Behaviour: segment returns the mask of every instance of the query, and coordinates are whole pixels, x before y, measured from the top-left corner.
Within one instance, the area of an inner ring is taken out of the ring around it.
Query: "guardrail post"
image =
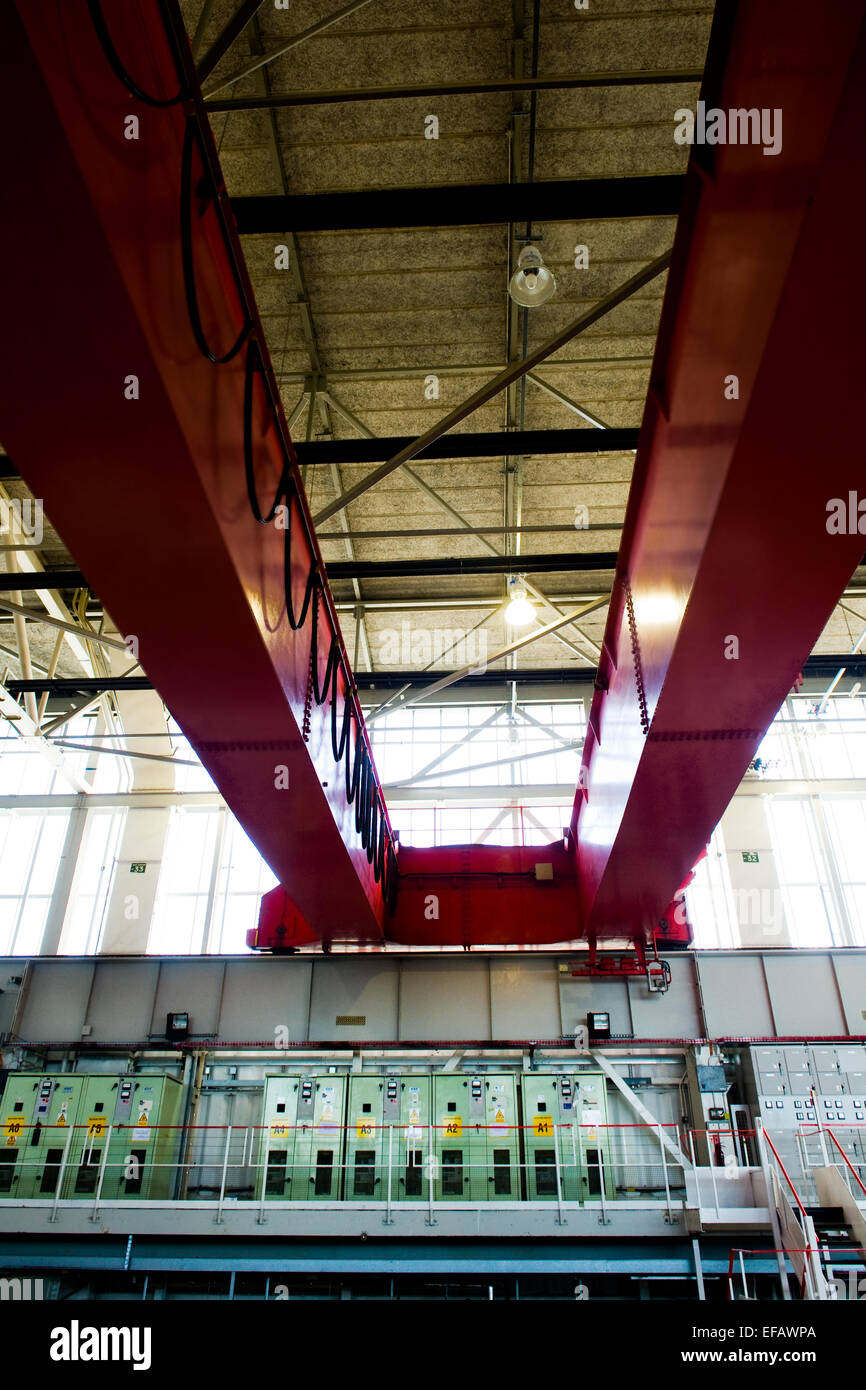
[[[70,1126],[68,1135],[62,1158],[55,1190],[55,1197],[51,1214],[49,1218],[50,1222],[56,1222],[58,1218],[58,1206],[62,1191],[68,1156],[74,1131],[74,1126]]]
[[[785,1254],[781,1247],[781,1234],[775,1200],[775,1194],[767,1155],[762,1121],[758,1117],[755,1121],[756,1146],[758,1153],[759,1161],[764,1179],[772,1232],[775,1246],[783,1301],[791,1301],[791,1294],[788,1282]]]
[[[554,1150],[556,1184],[557,1188],[557,1198],[558,1212],[555,1224],[562,1225],[568,1224],[563,1215],[563,1201],[560,1158],[557,1131],[557,1126],[554,1120],[552,1127]]]
[[[264,1224],[266,1220],[265,1214],[265,1202],[268,1168],[269,1151],[270,1129],[270,1125],[265,1125],[264,1156],[262,1168],[262,1179],[260,1205],[257,1220],[257,1224]]]
[[[387,1202],[386,1215],[384,1224],[393,1224],[392,1211],[392,1175],[393,1153],[393,1124],[389,1124],[388,1164],[387,1185]],[[409,1149],[407,1140],[407,1164]]]
[[[432,1122],[428,1127],[428,1157],[427,1161],[428,1175],[428,1214],[426,1220],[428,1227],[438,1224],[434,1218],[434,1165],[433,1142],[433,1127]]]
[[[666,1195],[667,1213],[666,1219],[669,1224],[673,1224],[673,1214],[671,1200],[670,1188],[665,1153],[665,1147],[663,1137],[661,1122],[658,1122],[657,1128],[663,1171],[664,1182]]]
[[[603,1154],[603,1145],[599,1137],[597,1150],[598,1156],[598,1162],[600,1186],[600,1195],[602,1215],[599,1219],[599,1224],[610,1224],[606,1209],[606,1175],[604,1167]]]
[[[228,1160],[229,1156],[232,1130],[232,1126],[228,1125],[227,1130],[220,1189],[217,1212],[215,1219],[215,1224],[223,1224],[223,1211],[225,1192],[227,1181]],[[265,1179],[263,1176],[263,1191]],[[244,1149],[246,1145],[246,1140],[244,1140]]]
[[[708,1141],[708,1133],[707,1136],[707,1151],[709,1163],[709,1168],[714,1199],[714,1203],[717,1220],[720,1219],[720,1209],[716,1176],[715,1165],[712,1161],[713,1151]],[[700,1171],[697,1167],[695,1170],[698,1186],[698,1197],[700,1206]]]
[[[107,1129],[105,1146],[103,1151],[98,1178],[93,1211],[91,1215],[90,1220],[95,1222],[98,1218],[99,1210],[99,1206],[112,1135],[113,1126],[109,1125]]]

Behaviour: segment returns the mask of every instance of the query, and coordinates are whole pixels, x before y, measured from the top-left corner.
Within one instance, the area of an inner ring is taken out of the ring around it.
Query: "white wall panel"
[[[482,958],[428,958],[402,962],[400,986],[400,1037],[404,1040],[438,1039],[457,1040],[491,1037],[490,980],[487,961]]]
[[[557,1038],[561,1035],[557,963],[550,957],[530,958],[517,962],[512,957],[504,960],[492,959],[490,966],[492,1026],[491,1036],[498,1039]]]
[[[28,963],[24,1002],[20,1017],[15,1026],[19,1037],[29,1041],[75,1041],[81,1037],[81,1031],[86,1019],[87,1006],[96,965],[90,960],[45,960]],[[19,961],[19,967],[24,967],[24,961]]]
[[[765,955],[764,959],[772,1009],[777,1033],[782,1036],[835,1036],[845,1032],[845,1025],[839,993],[829,956],[822,952],[787,952],[783,955]]]
[[[729,1036],[772,1036],[773,1021],[760,955],[730,952],[720,953],[707,952],[701,954],[697,962],[699,972],[707,1033],[710,1038]]]
[[[347,1039],[395,1040],[398,1036],[397,1026],[399,972],[395,962],[373,957],[316,959],[313,969],[312,1012],[309,1036],[324,1041]],[[337,1016],[362,1016],[367,1021],[362,1025],[337,1025]]]
[[[154,1033],[164,1035],[167,1013],[188,1011],[190,1017],[190,1030],[191,1034],[208,1035],[216,1033],[219,1019],[219,1002],[225,964],[221,959],[162,958],[160,967],[151,1027]]]

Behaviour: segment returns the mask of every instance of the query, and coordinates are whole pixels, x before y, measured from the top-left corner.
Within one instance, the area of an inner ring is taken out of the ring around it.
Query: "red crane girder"
[[[859,251],[862,193],[853,175],[863,146],[863,6],[852,1],[820,16],[802,0],[742,0],[727,33],[715,32],[703,99],[722,109],[782,111],[782,149],[730,144],[692,151],[685,211],[679,225],[572,828],[578,848],[403,850],[397,916],[389,919],[332,751],[347,697],[366,754],[366,736],[182,29],[174,0],[128,0],[104,5],[113,46],[144,89],[168,95],[189,82],[186,101],[156,107],[129,94],[82,1],[21,0],[2,11],[5,248],[0,266],[6,322],[0,365],[2,439],[122,631],[138,638],[141,661],[243,825],[284,885],[266,900],[261,929],[285,947],[319,939],[473,945],[649,938],[664,917],[668,941],[689,935],[670,899],[696,860],[860,556],[856,504],[854,534],[828,533],[827,500],[855,493],[862,469],[854,417],[864,364],[862,337],[847,330],[862,308],[862,283],[850,276]],[[285,478],[294,496],[290,591],[298,608],[311,563],[322,574],[319,652],[312,653],[312,620],[293,631],[287,619],[283,574],[285,533],[252,517],[244,472],[244,399],[251,400],[253,470],[262,512]],[[217,366],[200,354],[186,309],[193,267],[204,338],[224,354],[246,318],[258,349]],[[391,833],[377,783],[360,790]],[[328,651],[333,689],[320,706],[310,688],[326,681]],[[180,210],[191,207],[185,277]]]
[[[704,96],[708,108],[768,114],[780,124],[781,149],[772,154],[760,143],[693,146],[653,368],[573,819],[583,928],[590,940],[613,934],[629,921],[635,933],[652,930],[671,892],[700,854],[865,549],[857,521],[840,535],[829,525],[830,503],[864,490],[861,399],[864,374],[862,244],[866,66],[861,2],[822,8],[819,24],[809,0],[757,0],[736,5],[725,62],[716,72],[719,32],[711,44]]]
[[[139,658],[238,819],[294,898],[316,937],[381,941],[386,910],[374,869],[393,865],[388,824],[336,618],[218,166],[177,5],[144,0],[105,4],[102,42],[85,0],[23,0],[0,11],[4,199],[0,403],[3,442],[122,632],[137,639]],[[347,696],[362,785],[351,807],[332,747],[331,705],[336,700],[335,742],[339,745]],[[247,495],[244,420],[247,389],[250,393],[249,448],[261,515],[282,486],[284,509],[268,524],[257,524]],[[321,578],[304,625],[294,632],[288,622],[283,567],[288,553],[294,607],[300,610],[311,565]],[[200,321],[198,335],[219,358],[244,334],[243,348],[230,360],[216,365],[199,350],[187,305],[194,283]],[[374,864],[355,827],[358,802],[376,810],[378,824],[367,824]],[[156,104],[132,95],[116,72],[120,65]],[[313,691],[313,662],[330,696],[320,707]],[[315,609],[318,615],[318,654],[312,653]],[[186,85],[187,99],[166,105]]]

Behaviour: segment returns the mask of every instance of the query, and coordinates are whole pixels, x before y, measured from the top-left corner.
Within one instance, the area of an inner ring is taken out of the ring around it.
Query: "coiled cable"
[[[311,537],[307,537],[313,556],[306,577],[300,611],[295,611],[292,569],[292,530],[298,491],[292,468],[292,456],[255,330],[255,324],[213,179],[196,112],[189,112],[185,124],[181,158],[180,233],[184,292],[191,330],[200,353],[215,366],[231,362],[246,345],[242,423],[246,491],[252,515],[259,525],[274,523],[281,507],[285,507],[283,569],[286,616],[292,632],[301,630],[312,613],[310,647],[312,696],[319,707],[330,699],[331,748],[335,762],[343,767],[347,803],[354,806],[355,827],[391,914],[395,910],[398,881],[397,855],[387,824],[384,802],[366,738],[362,734],[348,664],[333,622],[323,678],[319,677],[320,603],[326,592]],[[243,312],[243,326],[231,347],[220,355],[208,344],[201,318],[195,280],[192,225],[193,155],[197,143],[205,171],[198,190],[213,197]],[[271,505],[263,512],[258,498],[253,453],[253,399],[256,374],[260,371],[284,462]],[[136,83],[123,64],[111,38],[99,0],[87,0],[91,21],[112,72],[131,94],[149,107],[166,108],[191,99],[192,93],[183,76],[183,65],[174,54],[181,85],[175,97],[155,98]],[[344,698],[342,717],[338,717],[339,673],[343,670]]]

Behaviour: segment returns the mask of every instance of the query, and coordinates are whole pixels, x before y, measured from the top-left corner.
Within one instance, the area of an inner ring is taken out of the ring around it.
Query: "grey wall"
[[[648,1039],[866,1036],[866,950],[702,952],[671,956],[672,986],[665,996],[650,994],[643,980],[584,980],[571,977],[565,954],[354,956],[271,958],[246,957],[0,960],[0,1027],[10,1036],[31,1043],[144,1043],[164,1037],[166,1012],[189,1010],[192,1034],[224,1043],[338,1042],[352,1043],[491,1040],[544,1041],[572,1034],[591,1010],[609,1010],[614,1034]],[[364,1024],[337,1025],[337,1015],[363,1016]]]

